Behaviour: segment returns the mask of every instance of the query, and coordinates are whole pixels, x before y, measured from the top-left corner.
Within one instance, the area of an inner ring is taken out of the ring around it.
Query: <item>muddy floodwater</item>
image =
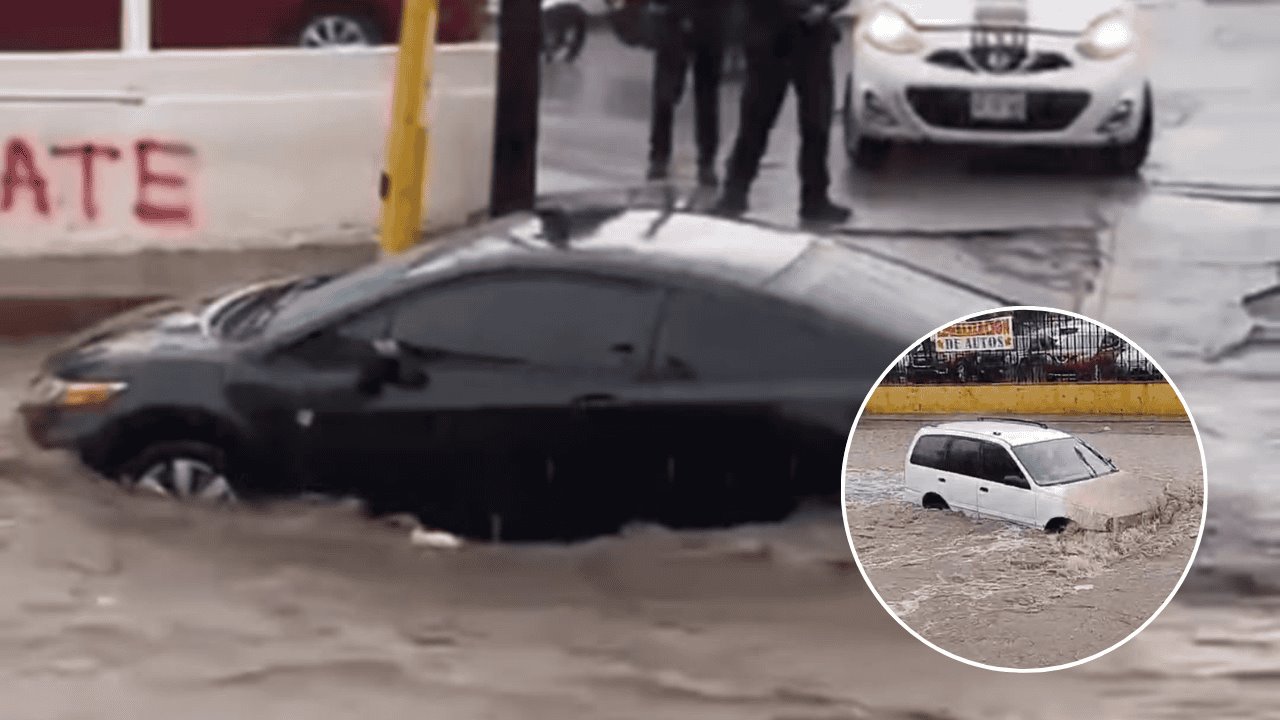
[[[1098,661],[1047,676],[991,673],[950,660],[909,636],[877,603],[852,562],[837,502],[814,503],[783,524],[707,532],[676,532],[635,526],[622,535],[569,546],[473,547],[442,551],[413,547],[403,526],[367,520],[348,505],[292,503],[255,511],[212,512],[130,497],[88,478],[60,457],[0,459],[0,694],[3,720],[136,720],[143,717],[274,720],[409,717],[658,720],[696,718],[747,720],[1132,720],[1136,718],[1274,718],[1280,699],[1279,564],[1257,539],[1258,503],[1222,502],[1230,477],[1211,488],[1211,545],[1173,605],[1139,637]],[[10,407],[32,354],[0,351],[0,402]]]
[[[961,657],[995,667],[1044,669],[1092,656],[1125,639],[1157,611],[1175,589],[1190,560],[1199,533],[1204,497],[1201,455],[1189,422],[1101,421],[1053,420],[1053,426],[1081,436],[1136,476],[1166,482],[1167,501],[1157,522],[1114,533],[1079,532],[1057,535],[996,520],[977,519],[954,512],[927,511],[902,500],[904,454],[922,420],[871,420],[862,421],[852,441],[846,471],[846,505],[851,537],[868,578],[895,615],[930,642]]]

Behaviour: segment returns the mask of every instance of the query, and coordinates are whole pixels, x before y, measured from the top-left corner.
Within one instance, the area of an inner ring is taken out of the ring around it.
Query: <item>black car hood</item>
[[[254,291],[291,280],[276,280],[220,292],[183,299],[165,300],[147,304],[108,319],[69,338],[50,354],[44,364],[44,370],[69,377],[130,357],[142,355],[151,356],[168,352],[182,354],[219,348],[222,344],[210,327],[211,317],[229,302]]]

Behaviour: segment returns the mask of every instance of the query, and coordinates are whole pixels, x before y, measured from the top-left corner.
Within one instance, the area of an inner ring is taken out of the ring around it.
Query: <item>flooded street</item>
[[[873,586],[898,617],[931,642],[964,658],[997,667],[1038,668],[1067,664],[1104,650],[1125,639],[1159,609],[1180,580],[1195,545],[1204,506],[1200,454],[1189,422],[1162,422],[1049,420],[1052,427],[1072,432],[1114,458],[1120,467],[1137,475],[1167,482],[1167,499],[1159,525],[1132,528],[1119,533],[1074,533],[1058,536],[996,520],[970,518],[958,513],[928,511],[901,500],[903,457],[916,430],[927,420],[863,420],[851,444],[847,466],[846,505],[853,542]]]
[[[471,547],[445,552],[413,548],[404,529],[366,520],[347,507],[290,504],[271,510],[219,513],[127,496],[69,470],[47,467],[36,476],[0,481],[0,571],[7,580],[0,609],[0,685],[6,697],[6,718],[126,718],[164,714],[190,718],[224,718],[252,708],[260,718],[345,718],[356,712],[378,717],[409,713],[443,717],[788,718],[820,719],[922,717],[1068,717],[1037,704],[1037,694],[1073,684],[1059,679],[1019,682],[959,666],[910,639],[875,605],[851,564],[833,505],[810,508],[783,526],[675,533],[648,527],[630,528],[625,535],[567,547]],[[915,672],[929,672],[938,680],[922,693]]]
[[[1201,717],[1211,705],[1215,717],[1264,718],[1273,706],[1279,622],[1263,601],[1207,577],[1198,582],[1140,637],[1103,659],[1069,671],[1030,676],[991,673],[952,661],[913,639],[876,603],[852,562],[836,503],[810,505],[784,524],[695,533],[633,526],[622,535],[569,546],[464,547],[453,552],[415,548],[406,528],[368,520],[348,506],[289,503],[270,509],[215,512],[133,497],[89,478],[58,456],[11,456],[0,465],[0,672],[6,720],[111,720],[163,714],[198,720],[253,712],[256,718],[346,718],[357,712],[380,717],[403,713],[448,717],[758,718],[771,720],[938,719],[1054,720],[1061,718]],[[1124,459],[1112,436],[1163,472],[1177,472],[1186,455],[1161,451],[1171,440],[1157,428],[1120,433],[1089,438]],[[29,349],[0,352],[7,407],[33,356]],[[1112,592],[1128,576],[1102,551],[1097,557],[1114,567],[1093,582],[1096,590],[1056,599],[1057,604]],[[902,454],[878,443],[868,465],[891,475]],[[1001,531],[1000,542],[1027,545],[1015,532],[974,527],[973,536]],[[1248,532],[1227,521],[1223,536]]]

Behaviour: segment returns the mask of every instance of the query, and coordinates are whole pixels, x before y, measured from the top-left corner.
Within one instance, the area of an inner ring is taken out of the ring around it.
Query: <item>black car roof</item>
[[[567,213],[528,215],[508,223],[502,231],[473,240],[444,253],[430,255],[408,269],[408,276],[417,277],[482,262],[486,264],[528,260],[616,266],[625,265],[677,270],[714,277],[735,284],[757,287],[798,259],[816,241],[815,237],[687,212],[631,208],[603,216],[594,212],[586,216]]]
[[[816,234],[752,222],[722,218],[682,209],[668,199],[624,192],[567,196],[547,201],[535,212],[518,214],[442,236],[410,252],[383,262],[384,270],[370,269],[375,279],[366,289],[380,294],[406,281],[414,283],[475,268],[528,266],[647,270],[703,278],[781,297],[845,319],[896,330],[904,343],[961,315],[1012,303],[987,292],[963,286],[917,267]],[[332,288],[345,293],[353,288]]]

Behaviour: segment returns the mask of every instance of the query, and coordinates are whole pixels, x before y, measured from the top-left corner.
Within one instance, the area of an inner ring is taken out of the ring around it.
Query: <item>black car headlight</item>
[[[70,381],[51,376],[42,376],[32,382],[22,400],[23,404],[35,406],[51,406],[69,408],[88,408],[102,406],[127,389],[127,383],[119,381],[102,381],[82,380]]]

